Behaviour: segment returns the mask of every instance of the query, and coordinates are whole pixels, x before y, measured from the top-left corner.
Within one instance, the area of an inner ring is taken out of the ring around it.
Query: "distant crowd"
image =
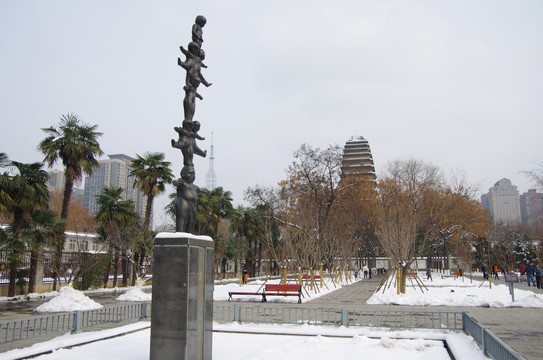
[[[541,265],[530,262],[529,264],[520,266],[519,271],[521,275],[521,281],[527,281],[528,286],[532,285],[539,289],[543,289],[542,269]],[[482,270],[485,281],[490,276],[494,276],[494,279],[499,280],[499,272],[498,267],[499,266],[495,265],[491,267],[490,275],[486,270],[485,266],[482,266],[481,270]]]

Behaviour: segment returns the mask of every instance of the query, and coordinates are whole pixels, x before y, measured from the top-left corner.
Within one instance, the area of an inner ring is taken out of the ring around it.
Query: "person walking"
[[[356,263],[354,265],[354,276],[357,281],[358,279],[358,267]]]
[[[426,274],[428,280],[433,281],[430,268],[428,268]]]
[[[481,268],[481,270],[483,274],[483,279],[486,280],[487,280],[487,275],[485,266],[483,265]]]
[[[495,280],[499,280],[498,271],[498,267],[499,266],[495,265],[493,267],[494,276]]]
[[[543,288],[543,285],[541,276],[542,274],[540,270],[541,270],[541,265],[539,264],[533,266],[535,279],[536,279],[536,284],[538,289],[539,289]]]
[[[533,286],[536,286],[536,283],[534,277],[534,272],[533,263],[529,263],[525,268],[525,272],[526,272],[528,287],[532,282]]]
[[[526,268],[524,264],[521,264],[519,268],[520,276],[522,282],[524,280]]]

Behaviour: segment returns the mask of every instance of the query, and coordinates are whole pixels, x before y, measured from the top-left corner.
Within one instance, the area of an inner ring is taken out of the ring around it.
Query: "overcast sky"
[[[532,185],[522,172],[537,167],[533,162],[543,160],[543,0],[508,1],[434,1],[364,1],[263,1],[245,0],[231,1],[69,0],[27,1],[5,0],[0,3],[0,152],[6,152],[11,159],[23,162],[41,161],[43,157],[35,148],[44,135],[40,128],[58,124],[60,115],[74,112],[85,122],[97,125],[104,135],[99,139],[105,154],[141,155],[147,151],[163,151],[178,176],[182,166],[182,154],[170,146],[170,139],[178,137],[172,127],[182,125],[185,70],[176,65],[180,44],[187,48],[196,14],[208,18],[203,34],[207,68],[202,73],[213,86],[198,88],[205,100],[197,101],[194,119],[202,122],[200,147],[208,150],[213,131],[217,184],[232,192],[236,204],[241,204],[245,188],[256,185],[273,185],[285,177],[285,171],[302,142],[321,149],[331,144],[343,145],[353,135],[361,135],[369,141],[378,175],[389,160],[413,158],[431,162],[448,171],[461,171],[483,193],[501,178],[509,178],[522,194]],[[209,161],[195,156],[196,184],[204,187]],[[161,222],[162,199],[155,210],[155,224]]]

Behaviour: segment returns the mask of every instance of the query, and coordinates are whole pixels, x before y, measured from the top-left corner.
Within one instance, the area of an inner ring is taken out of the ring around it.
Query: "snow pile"
[[[49,301],[37,307],[34,311],[41,312],[62,312],[79,311],[100,309],[104,307],[101,304],[97,303],[88,297],[82,292],[67,286],[61,288],[57,296],[53,298]]]
[[[152,298],[152,294],[143,292],[140,288],[136,287],[129,290],[115,299],[117,301],[143,302],[150,302]]]
[[[441,279],[437,275],[435,281],[422,280],[428,289],[421,289],[418,285],[412,286],[413,285],[406,286],[406,294],[398,295],[396,289],[392,286],[383,293],[383,289],[371,296],[366,303],[373,305],[401,305],[424,306],[465,306],[502,308],[509,307],[543,308],[543,295],[527,290],[514,288],[515,302],[513,302],[508,285],[498,284],[493,284],[491,289],[488,282],[483,283],[476,281],[472,282],[468,279],[456,278],[458,279],[450,278]]]

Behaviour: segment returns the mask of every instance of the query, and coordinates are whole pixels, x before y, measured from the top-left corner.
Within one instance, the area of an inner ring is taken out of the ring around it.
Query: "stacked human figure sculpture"
[[[206,23],[205,17],[200,15],[196,17],[195,23],[192,28],[192,41],[187,45],[188,50],[180,46],[181,51],[185,57],[185,62],[178,58],[178,65],[187,71],[184,88],[185,94],[183,102],[184,116],[182,127],[173,127],[179,136],[177,141],[171,140],[171,146],[181,150],[183,157],[183,167],[181,171],[181,177],[172,183],[178,189],[175,203],[176,217],[176,232],[195,233],[196,210],[198,195],[203,192],[193,183],[195,179],[195,171],[193,161],[194,154],[205,158],[208,153],[196,145],[196,140],[206,140],[198,134],[200,127],[199,121],[193,121],[195,110],[195,98],[202,100],[202,96],[197,91],[199,85],[203,84],[207,87],[212,85],[205,80],[201,72],[201,68],[208,68],[202,62],[205,58],[205,52],[201,49],[203,41],[202,30]]]

